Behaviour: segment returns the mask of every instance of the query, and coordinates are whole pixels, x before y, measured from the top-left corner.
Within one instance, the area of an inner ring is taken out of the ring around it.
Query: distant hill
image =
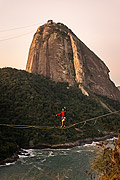
[[[61,23],[56,23],[51,20],[39,27],[34,35],[33,40],[30,47],[28,59],[26,67],[26,71],[37,74],[41,74],[46,77],[48,77],[53,80],[57,82],[67,82],[73,86],[77,84],[80,89],[82,90],[83,94],[89,95],[88,91],[90,91],[97,94],[106,96],[111,99],[118,100],[120,101],[120,93],[114,83],[110,80],[109,73],[109,69],[102,60],[83,43],[67,26]]]
[[[66,83],[60,82],[54,82],[48,78],[46,78],[40,75],[36,75],[25,71],[9,68],[0,69],[0,124],[30,125],[49,126],[61,126],[61,118],[55,115],[60,112],[62,107],[67,106],[67,115],[66,126],[94,117],[104,114],[109,112],[109,108],[112,111],[120,109],[120,103],[116,101],[109,99],[106,97],[98,96],[89,92],[90,96],[84,96],[79,88],[70,86]],[[41,144],[57,144],[69,142],[73,142],[77,140],[92,137],[97,137],[104,136],[104,131],[108,132],[112,131],[117,130],[120,124],[119,119],[119,114],[114,115],[99,119],[99,121],[95,122],[88,123],[82,128],[81,128],[83,124],[80,124],[74,127],[67,129],[51,129],[47,130],[30,128],[32,129],[15,129],[10,127],[0,126],[0,153],[2,155],[0,160],[12,155],[18,146],[25,148],[30,148],[36,145]],[[106,109],[105,104],[107,107]]]

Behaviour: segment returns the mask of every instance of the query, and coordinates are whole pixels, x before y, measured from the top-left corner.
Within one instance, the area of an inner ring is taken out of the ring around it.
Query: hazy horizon
[[[60,22],[64,24],[73,31],[74,34],[90,49],[106,64],[110,71],[110,77],[112,81],[116,84],[116,86],[120,85],[120,73],[119,69],[120,63],[120,55],[119,50],[120,42],[120,38],[119,34],[120,30],[120,1],[118,0],[81,0],[57,0],[59,1],[54,0],[48,1],[50,0],[23,0],[19,1],[11,0],[0,0],[0,21],[1,19],[0,28],[0,67],[11,67],[25,70],[30,46],[34,34],[39,26],[45,24],[47,20],[52,19],[55,23]]]

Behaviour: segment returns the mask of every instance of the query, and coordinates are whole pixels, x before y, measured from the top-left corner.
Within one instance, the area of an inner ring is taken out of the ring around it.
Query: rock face
[[[118,86],[119,92],[120,90],[120,86]]]
[[[89,95],[89,91],[102,95],[106,96],[112,99],[120,101],[120,92],[114,84],[109,77],[109,70],[102,60],[91,51],[83,42],[79,40],[76,36],[68,27],[61,23],[54,23],[51,19],[47,23],[39,27],[33,38],[33,40],[30,47],[28,59],[26,69],[26,71],[37,74],[41,74],[47,77],[49,77],[54,81],[67,82],[71,85],[78,84],[79,87],[85,95]]]

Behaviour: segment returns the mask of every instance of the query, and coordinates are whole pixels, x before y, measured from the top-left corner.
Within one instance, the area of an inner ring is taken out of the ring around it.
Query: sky
[[[110,79],[114,82],[116,86],[120,85],[120,69],[119,71],[120,63],[120,4],[120,0],[0,0],[0,68],[6,67],[10,67],[25,70],[30,46],[34,34],[39,26],[44,24],[51,19],[55,22],[60,22],[64,24],[70,28],[84,44],[85,44],[106,64],[110,71]]]

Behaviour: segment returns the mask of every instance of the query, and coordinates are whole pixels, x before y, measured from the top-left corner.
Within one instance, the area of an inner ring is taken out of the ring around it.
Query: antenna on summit
[[[53,20],[49,20],[48,19],[47,24],[53,24]]]

